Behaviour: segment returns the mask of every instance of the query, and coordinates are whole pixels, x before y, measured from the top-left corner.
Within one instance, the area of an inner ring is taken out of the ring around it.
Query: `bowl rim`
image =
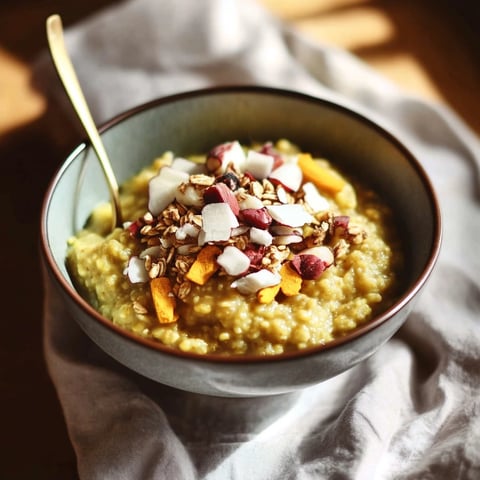
[[[68,167],[89,144],[87,140],[78,143],[63,161],[52,177],[45,192],[41,208],[40,221],[40,249],[47,266],[59,286],[76,304],[86,314],[116,335],[137,345],[145,347],[158,353],[186,361],[195,361],[219,364],[234,364],[241,363],[250,364],[279,362],[304,358],[345,345],[379,327],[393,317],[413,299],[422,288],[434,270],[440,251],[442,240],[442,218],[438,200],[431,180],[420,162],[399,138],[366,115],[335,101],[288,89],[255,85],[228,85],[202,88],[159,97],[126,110],[116,115],[99,126],[98,130],[101,134],[122,122],[152,108],[191,98],[213,95],[242,93],[267,95],[292,98],[328,107],[354,118],[378,133],[397,148],[407,159],[416,172],[427,192],[433,213],[433,239],[427,261],[422,271],[403,294],[398,297],[392,305],[372,319],[350,331],[342,337],[338,337],[324,344],[312,346],[301,350],[274,355],[245,354],[237,355],[201,354],[174,349],[154,340],[143,338],[116,325],[92,307],[63,276],[49,248],[47,221],[50,203],[57,184]]]

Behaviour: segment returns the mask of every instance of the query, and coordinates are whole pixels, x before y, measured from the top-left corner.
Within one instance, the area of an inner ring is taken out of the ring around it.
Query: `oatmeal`
[[[121,328],[179,350],[203,354],[248,354],[273,355],[324,344],[369,321],[376,312],[392,302],[398,282],[401,249],[390,211],[372,191],[348,181],[325,160],[313,158],[285,140],[245,147],[234,140],[217,146],[204,155],[181,158],[168,151],[121,186],[122,211],[127,223],[108,234],[111,217],[110,205],[100,205],[93,212],[85,228],[69,241],[67,266],[78,290],[99,312]]]

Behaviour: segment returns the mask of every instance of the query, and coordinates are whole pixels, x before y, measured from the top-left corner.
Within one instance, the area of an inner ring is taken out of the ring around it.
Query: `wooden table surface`
[[[42,292],[37,253],[38,245],[38,221],[41,202],[48,180],[72,145],[59,128],[59,122],[50,114],[45,98],[30,86],[31,63],[46,46],[44,20],[52,13],[60,13],[67,27],[109,4],[114,4],[116,0],[86,0],[68,3],[60,0],[3,0],[0,4],[0,162],[3,169],[1,199],[6,215],[2,222],[3,299],[0,377],[1,392],[0,479],[77,479],[74,455],[67,434],[59,404],[45,367],[42,348]],[[478,26],[480,10],[476,2],[431,1],[329,0],[260,0],[267,8],[315,40],[335,45],[353,53],[406,90],[420,96],[447,104],[476,132],[480,134],[480,116],[478,112],[480,93],[480,53],[478,49]]]

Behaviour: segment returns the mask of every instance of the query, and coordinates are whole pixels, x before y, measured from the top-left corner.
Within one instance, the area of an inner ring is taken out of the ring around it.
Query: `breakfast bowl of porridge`
[[[121,224],[112,230],[112,212],[107,188],[98,161],[88,143],[81,143],[68,157],[51,182],[43,203],[41,226],[42,254],[47,271],[75,320],[99,347],[128,368],[153,380],[186,391],[230,397],[270,395],[301,389],[336,376],[374,354],[405,322],[434,267],[440,246],[441,229],[438,205],[430,181],[417,160],[394,136],[367,118],[340,105],[298,93],[262,87],[227,87],[189,92],[153,101],[118,116],[100,130],[120,185]]]

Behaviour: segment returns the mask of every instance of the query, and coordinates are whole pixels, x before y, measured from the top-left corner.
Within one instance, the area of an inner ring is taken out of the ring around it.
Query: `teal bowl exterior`
[[[243,142],[289,139],[305,150],[320,154],[367,183],[382,195],[394,210],[402,227],[407,253],[405,264],[408,272],[403,292],[392,306],[365,325],[326,345],[274,357],[247,356],[229,357],[202,356],[174,351],[156,342],[139,338],[115,326],[86,303],[74,288],[65,266],[67,239],[82,227],[94,207],[108,198],[108,191],[97,158],[88,143],[82,143],[70,154],[52,180],[45,197],[41,218],[41,250],[48,274],[79,325],[98,346],[122,364],[138,373],[163,384],[190,392],[227,397],[262,396],[290,392],[316,384],[338,375],[374,354],[403,324],[412,310],[436,263],[441,243],[441,217],[433,187],[417,159],[391,134],[371,120],[338,104],[290,91],[259,87],[225,87],[189,92],[159,99],[131,110],[117,117],[101,128],[101,135],[120,183],[169,149],[179,155],[202,152],[221,142],[237,139]]]

